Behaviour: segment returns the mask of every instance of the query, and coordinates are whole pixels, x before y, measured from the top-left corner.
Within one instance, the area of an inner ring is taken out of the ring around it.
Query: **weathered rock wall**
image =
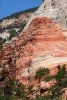
[[[38,10],[33,13],[28,22],[25,28],[27,28],[27,27],[30,23],[35,17],[46,17],[50,18],[54,21],[60,24],[62,24],[60,25],[64,28],[67,28],[67,0],[44,0],[40,7],[39,6]]]

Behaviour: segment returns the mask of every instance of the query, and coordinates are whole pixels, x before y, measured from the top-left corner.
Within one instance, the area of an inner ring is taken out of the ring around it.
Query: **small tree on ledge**
[[[39,83],[41,79],[41,78],[47,74],[49,74],[49,69],[47,68],[39,68],[36,72],[35,79],[39,79]]]

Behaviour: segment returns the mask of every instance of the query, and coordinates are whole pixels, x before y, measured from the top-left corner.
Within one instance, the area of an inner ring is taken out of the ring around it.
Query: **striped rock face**
[[[67,38],[65,34],[63,33],[67,33],[67,31],[62,30],[59,24],[57,24],[54,22],[52,22],[52,20],[46,17],[41,18],[39,17],[38,17],[34,19],[30,24],[28,28],[24,31],[22,35],[20,35],[20,38],[17,42],[19,46],[19,42],[18,42],[20,39],[20,44],[22,40],[23,41],[26,41],[26,45],[24,46],[22,50],[23,51],[23,55],[25,56],[21,56],[19,60],[17,60],[16,65],[19,66],[17,67],[22,66],[20,69],[21,75],[23,77],[25,77],[29,75],[29,73],[32,74],[32,73],[36,72],[37,69],[41,67],[45,67],[52,68],[58,65],[59,64],[67,64]],[[29,72],[27,71],[29,70]]]
[[[66,35],[67,31],[66,30],[62,30],[59,24],[58,24],[54,22],[50,19],[46,17],[41,17],[43,18],[38,17],[31,21],[31,22],[27,29],[22,32],[22,33],[15,42],[15,43],[3,48],[3,50],[1,58],[1,62],[6,61],[8,62],[11,57],[12,61],[10,63],[14,64],[16,66],[15,70],[13,67],[14,72],[13,75],[15,74],[16,75],[15,77],[23,82],[24,79],[24,85],[27,79],[23,78],[26,77],[30,76],[29,75],[33,76],[37,69],[41,67],[43,67],[50,68],[50,69],[55,67],[59,64],[67,64],[67,39]],[[16,74],[15,72],[16,69]],[[15,64],[14,62],[15,60]],[[10,67],[10,64],[9,65]]]
[[[10,67],[10,63],[11,63],[16,66],[15,71],[13,68],[12,71],[14,70],[13,75],[15,74],[16,79],[17,79],[21,82],[25,84],[27,84],[27,78],[29,75],[33,77],[37,69],[41,67],[52,68],[54,74],[55,67],[60,64],[67,64],[67,30],[63,30],[62,25],[65,29],[66,25],[66,19],[63,14],[61,16],[60,13],[61,12],[60,9],[59,4],[62,5],[62,1],[64,3],[64,7],[61,8],[67,7],[67,5],[66,0],[62,0],[60,3],[60,0],[45,0],[38,10],[33,14],[29,20],[29,21],[22,33],[18,36],[18,38],[15,42],[14,44],[8,45],[8,46],[3,48],[3,52],[1,52],[1,60],[0,58],[2,65],[5,60],[6,62],[10,61],[9,65]],[[52,4],[51,4],[52,2],[56,2]],[[66,14],[66,9],[65,11],[65,16]],[[61,19],[62,16],[62,21]],[[64,18],[64,22],[63,20]]]

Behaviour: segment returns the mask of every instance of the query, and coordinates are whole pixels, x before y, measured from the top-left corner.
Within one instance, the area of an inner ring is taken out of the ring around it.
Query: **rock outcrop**
[[[63,1],[59,0],[43,0],[43,3],[41,5],[38,9],[38,10],[33,13],[27,24],[25,28],[27,28],[27,27],[30,23],[32,20],[33,19],[37,17],[47,17],[52,19],[53,21],[58,23],[62,25],[61,26],[64,28],[67,28],[67,0],[61,0]]]
[[[64,26],[66,27],[66,18],[64,17],[66,14],[66,10],[63,16],[63,13],[61,13],[62,9],[60,11],[60,8],[59,3],[61,6],[63,2],[64,6],[63,8],[66,8],[67,6],[66,0],[61,0],[63,1],[57,0],[53,1],[49,0],[45,0],[45,1],[41,6],[32,16],[27,25],[23,31],[22,34],[20,34],[14,44],[9,45],[6,47],[4,47],[0,55],[1,57],[0,61],[1,61],[2,64],[6,62],[9,66],[12,64],[16,66],[14,72],[10,75],[15,74],[16,79],[25,84],[28,84],[28,76],[33,77],[37,69],[41,67],[45,67],[51,69],[53,69],[52,71],[57,71],[53,68],[55,67],[59,64],[67,64],[67,31],[62,29],[60,23]],[[52,2],[54,2],[55,3],[51,5]],[[54,20],[54,21],[52,20],[53,18]],[[58,23],[55,22],[57,21]],[[65,5],[66,3],[66,7]],[[63,20],[64,18],[64,22]],[[52,72],[54,73],[56,72]],[[43,17],[44,16],[46,17]]]
[[[7,59],[7,63],[11,58],[12,63],[16,62],[15,63],[16,67],[16,76],[17,74],[16,78],[20,80],[23,80],[23,77],[28,77],[30,75],[34,75],[34,74],[38,68],[43,67],[51,68],[55,67],[59,64],[67,64],[67,43],[66,36],[64,36],[64,32],[59,25],[60,24],[57,24],[50,19],[46,17],[41,17],[43,18],[38,17],[34,19],[30,24],[27,29],[22,32],[24,33],[20,35],[14,44],[11,45],[3,48],[3,51],[1,56],[1,60],[2,62]]]
[[[34,19],[30,24],[27,30],[26,29],[23,33],[24,38],[22,39],[22,34],[20,37],[20,42],[21,44],[21,40],[24,41],[22,40],[26,41],[26,45],[24,47],[22,51],[23,51],[24,57],[20,57],[20,58],[16,63],[16,64],[19,68],[19,63],[20,65],[21,66],[29,66],[25,69],[24,67],[25,70],[21,71],[21,76],[25,77],[26,76],[34,72],[39,68],[42,67],[46,67],[50,68],[54,66],[57,66],[59,64],[66,64],[67,62],[67,42],[66,38],[63,33],[63,31],[59,25],[54,22],[51,21],[51,19],[45,17],[43,18],[38,18],[38,17]],[[29,74],[28,72],[29,69]]]

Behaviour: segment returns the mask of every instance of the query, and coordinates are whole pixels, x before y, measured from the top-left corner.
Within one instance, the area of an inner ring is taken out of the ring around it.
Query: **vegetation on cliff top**
[[[11,15],[6,17],[2,19],[0,19],[1,22],[3,19],[9,19],[15,17],[13,18],[18,18],[21,14],[25,13],[32,12],[36,11],[38,8],[39,7],[33,7],[35,8],[31,8],[23,11],[17,12],[13,14],[11,14]]]

